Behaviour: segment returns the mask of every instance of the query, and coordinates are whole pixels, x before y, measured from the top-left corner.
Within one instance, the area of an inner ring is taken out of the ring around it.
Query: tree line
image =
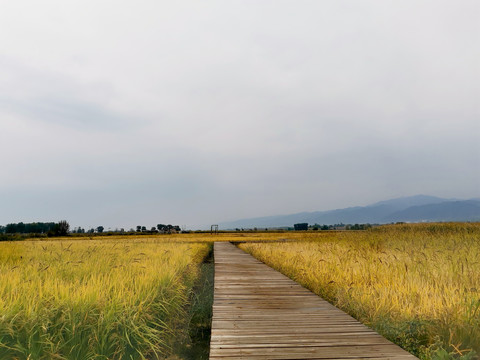
[[[64,236],[70,233],[75,234],[103,234],[105,230],[105,226],[98,226],[87,230],[81,227],[76,227],[71,230],[68,222],[64,220],[57,222],[41,222],[25,223],[21,222],[17,223],[10,223],[5,226],[0,225],[0,234],[10,235],[21,234],[19,235],[33,234],[47,236]],[[144,234],[161,233],[167,234],[178,233],[182,231],[179,225],[165,224],[157,224],[157,226],[152,227],[149,229],[145,226],[140,225],[136,226],[136,230],[132,228],[126,232],[124,228],[112,230],[109,229],[105,234],[125,234],[140,233]]]
[[[167,234],[175,233],[179,233],[182,231],[180,227],[181,226],[168,224],[169,225],[161,224],[156,224],[158,225],[150,228],[146,227],[148,226],[137,225],[135,230],[133,227],[126,231],[124,228],[116,229],[112,230],[108,229],[107,233],[125,234],[142,233],[146,234],[159,233],[169,233]],[[89,234],[98,233],[104,233],[105,229],[102,225],[97,227],[86,230],[80,227],[72,229],[72,233],[85,233]]]
[[[10,223],[5,226],[0,226],[0,234],[44,234],[48,236],[63,236],[68,234],[70,227],[68,221],[62,220],[57,223],[53,222],[43,222],[25,223],[21,222],[17,223]]]

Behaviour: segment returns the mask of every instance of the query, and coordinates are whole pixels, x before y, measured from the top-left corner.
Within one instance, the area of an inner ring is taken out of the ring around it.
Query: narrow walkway
[[[416,358],[322,299],[285,276],[262,263],[230,243],[219,243],[214,244],[215,273],[213,314],[210,353],[210,359],[336,359],[393,359],[412,360]]]

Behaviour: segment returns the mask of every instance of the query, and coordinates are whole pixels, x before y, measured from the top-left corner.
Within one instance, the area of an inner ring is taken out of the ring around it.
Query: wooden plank
[[[214,244],[215,270],[214,298],[210,355],[210,360],[223,359],[280,359],[369,359],[376,360],[382,359],[411,360],[416,358],[308,290],[229,243],[218,243]]]

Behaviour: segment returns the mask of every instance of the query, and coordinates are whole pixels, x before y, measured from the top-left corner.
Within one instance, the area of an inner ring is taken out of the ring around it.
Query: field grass
[[[201,262],[208,256],[212,241],[231,241],[240,243],[240,247],[320,295],[411,352],[424,359],[473,358],[480,352],[480,224],[427,224],[386,226],[367,231],[271,232],[222,233],[215,235],[200,233],[144,236],[69,237],[52,240],[38,240],[0,243],[0,359],[208,359],[208,320],[211,314],[213,264]]]
[[[167,242],[158,237],[71,239],[61,239],[53,241],[0,242],[0,359],[162,359],[172,354],[172,346],[188,336],[188,325],[193,315],[189,310],[192,297],[192,290],[200,274],[200,265],[211,249],[210,244]]]
[[[282,231],[261,231],[229,232],[226,231],[215,234],[211,234],[207,232],[167,234],[129,235],[106,235],[95,234],[91,236],[82,236],[76,235],[72,236],[55,238],[56,241],[64,241],[69,242],[88,239],[93,240],[123,240],[127,238],[133,241],[141,241],[146,239],[158,241],[160,243],[178,242],[185,243],[199,243],[224,242],[255,241],[281,241],[304,240],[306,236],[316,238],[322,232],[312,232],[307,234],[304,232]],[[41,240],[39,239],[30,239],[33,240]]]
[[[303,233],[304,241],[273,243],[243,243],[239,246],[262,261],[297,281],[419,357],[426,359],[435,358],[441,359],[458,357],[477,358],[475,352],[480,355],[480,224],[421,224],[411,225],[386,226],[362,232]]]

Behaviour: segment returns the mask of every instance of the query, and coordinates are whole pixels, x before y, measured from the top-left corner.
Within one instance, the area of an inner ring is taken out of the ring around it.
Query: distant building
[[[295,231],[308,230],[308,223],[297,223],[299,224],[294,224],[294,229]]]

